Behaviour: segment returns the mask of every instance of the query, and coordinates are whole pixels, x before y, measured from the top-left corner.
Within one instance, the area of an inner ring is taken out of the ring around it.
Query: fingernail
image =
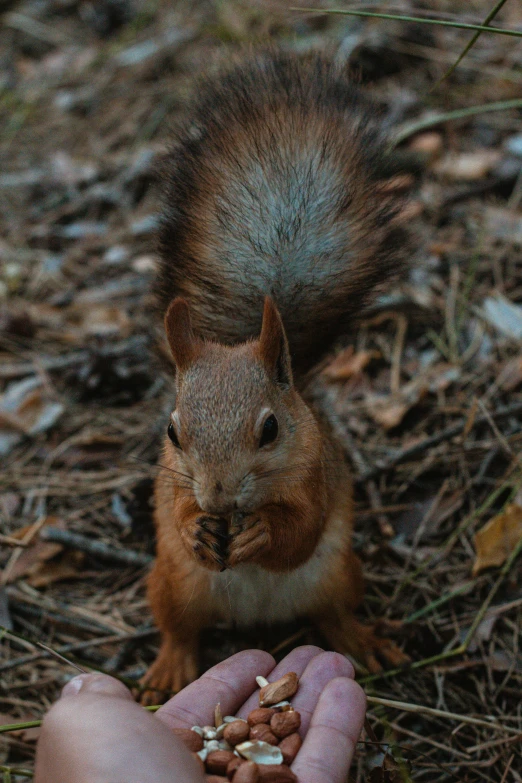
[[[70,680],[63,688],[61,693],[61,697],[68,696],[72,696],[77,694],[81,689],[83,685],[83,681],[84,675],[77,675]]]
[[[80,692],[102,694],[122,698],[133,699],[127,688],[120,682],[114,678],[104,674],[98,673],[86,673],[77,676],[70,680],[64,687],[61,696],[71,696],[76,695]]]

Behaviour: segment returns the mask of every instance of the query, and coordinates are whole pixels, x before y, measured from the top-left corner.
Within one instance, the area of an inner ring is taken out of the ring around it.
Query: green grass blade
[[[389,14],[359,10],[337,9],[323,9],[300,7],[292,7],[288,10],[299,12],[327,14],[334,14],[373,18],[398,21],[410,22],[431,25],[435,25],[460,29],[492,33],[522,38],[522,31],[504,28],[491,27],[486,25],[481,25],[430,18],[416,17],[394,14]]]

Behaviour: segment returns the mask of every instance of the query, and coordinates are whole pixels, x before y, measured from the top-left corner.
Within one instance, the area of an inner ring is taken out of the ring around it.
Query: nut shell
[[[201,736],[191,729],[181,728],[173,728],[172,730],[173,734],[179,738],[190,751],[195,752],[202,750],[204,744]]]
[[[289,672],[279,679],[261,688],[259,695],[259,703],[260,707],[264,707],[273,705],[281,701],[289,699],[294,696],[297,691],[299,683],[299,678],[295,672]]]
[[[212,774],[221,775],[226,775],[228,765],[234,758],[234,753],[231,751],[221,750],[217,750],[210,753],[207,757],[205,762],[207,771]]]
[[[276,710],[269,708],[257,708],[251,711],[247,717],[247,721],[250,726],[253,726],[259,724],[268,724],[275,713],[276,715]]]
[[[299,751],[302,744],[301,736],[297,733],[295,733],[283,738],[279,744],[279,748],[283,756],[283,760],[286,765],[292,764]]]
[[[274,735],[280,739],[282,739],[298,731],[301,724],[301,717],[298,711],[284,711],[286,712],[277,713],[271,718],[270,727]]]
[[[249,739],[255,741],[253,740],[258,740],[267,743],[271,745],[277,745],[279,740],[278,739],[271,730],[270,726],[266,724],[258,724],[250,728]]]
[[[250,727],[248,723],[242,720],[237,720],[227,724],[224,730],[223,736],[226,741],[232,746],[245,741],[249,738]]]

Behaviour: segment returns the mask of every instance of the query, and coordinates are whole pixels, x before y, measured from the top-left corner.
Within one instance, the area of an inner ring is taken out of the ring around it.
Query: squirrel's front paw
[[[189,528],[185,527],[181,532],[185,544],[199,563],[209,569],[222,571],[226,568],[228,549],[228,524],[225,519],[206,515],[198,516]]]
[[[271,537],[269,525],[263,518],[255,514],[247,515],[240,512],[233,515],[229,532],[229,548],[227,565],[231,567],[242,562],[256,561],[261,555],[267,552],[271,544]]]

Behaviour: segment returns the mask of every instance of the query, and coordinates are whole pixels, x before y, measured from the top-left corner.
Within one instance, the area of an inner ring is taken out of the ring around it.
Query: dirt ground
[[[329,48],[377,101],[392,135],[402,134],[396,151],[402,175],[389,178],[389,188],[412,190],[407,218],[415,229],[417,251],[406,279],[382,294],[320,378],[319,397],[344,444],[354,472],[357,520],[354,544],[364,564],[368,590],[359,614],[365,622],[381,621],[412,660],[411,667],[372,676],[358,669],[369,697],[369,731],[362,736],[350,777],[354,782],[522,781],[522,557],[522,423],[522,40],[501,35],[483,34],[453,73],[444,76],[472,36],[470,31],[403,21],[291,12],[289,3],[223,0],[188,2],[113,0],[8,0],[1,4],[0,47],[0,512],[0,625],[0,724],[39,719],[75,670],[33,645],[38,639],[71,659],[136,682],[154,658],[159,642],[145,596],[145,580],[155,548],[150,501],[156,461],[170,410],[172,387],[154,348],[157,334],[149,288],[155,269],[154,235],[159,207],[155,173],[175,122],[183,113],[195,75],[246,44],[269,38],[298,51]],[[210,628],[203,639],[202,669],[241,649],[260,646],[280,658],[295,645],[321,641],[305,620],[288,627],[240,633],[228,628]],[[494,2],[404,2],[363,5],[366,9],[481,24]],[[13,781],[30,777],[38,728],[0,734],[0,770],[19,769]],[[492,24],[522,31],[522,7],[508,0]],[[443,120],[435,115],[506,101],[508,105]]]

